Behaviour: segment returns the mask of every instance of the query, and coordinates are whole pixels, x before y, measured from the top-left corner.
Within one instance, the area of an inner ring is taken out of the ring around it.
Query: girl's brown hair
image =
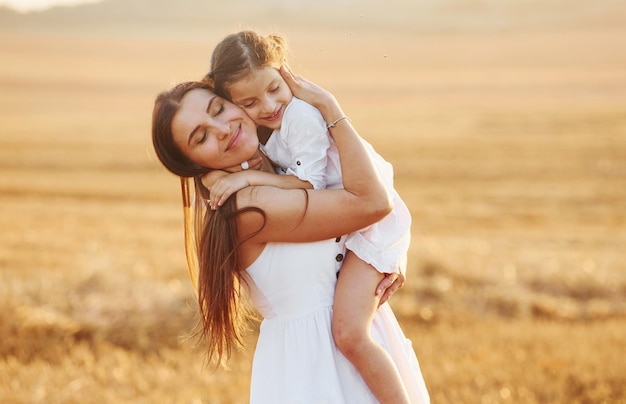
[[[265,217],[264,212],[257,208],[236,209],[235,197],[229,198],[219,210],[214,211],[206,208],[205,200],[209,197],[207,189],[202,185],[201,176],[212,170],[197,165],[184,156],[174,143],[171,125],[174,117],[180,107],[180,103],[185,94],[194,89],[204,89],[214,93],[213,88],[205,82],[184,82],[158,95],[155,101],[152,120],[152,140],[157,157],[168,170],[181,178],[185,229],[185,246],[191,279],[197,294],[201,320],[198,334],[200,338],[207,341],[207,354],[209,362],[215,360],[217,364],[223,364],[230,356],[234,347],[243,344],[242,336],[246,326],[246,320],[251,317],[252,310],[241,301],[245,276],[239,253],[240,245],[256,234],[256,232],[239,241],[236,218],[239,214],[248,211],[255,211]]]
[[[285,39],[275,34],[263,36],[253,31],[242,31],[226,37],[215,47],[211,59],[211,71],[205,76],[204,80],[215,88],[216,92],[221,96],[229,98],[227,89],[231,84],[245,76],[253,70],[269,67],[277,68],[286,63],[286,53],[287,49]]]

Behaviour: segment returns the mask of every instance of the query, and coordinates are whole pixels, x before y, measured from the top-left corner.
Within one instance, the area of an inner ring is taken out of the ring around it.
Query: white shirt
[[[283,172],[297,177],[312,184],[315,189],[335,188],[342,187],[341,173],[338,153],[333,141],[328,135],[326,124],[320,112],[313,106],[293,96],[292,101],[285,107],[281,128],[274,131],[267,142],[263,147],[264,152],[277,164],[281,167]]]

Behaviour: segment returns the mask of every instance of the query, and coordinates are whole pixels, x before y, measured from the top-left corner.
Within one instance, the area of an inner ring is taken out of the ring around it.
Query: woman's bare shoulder
[[[249,186],[237,192],[237,209],[246,211],[239,216],[239,228],[244,231],[251,232],[258,229],[263,226],[267,228],[283,228],[296,227],[299,222],[302,218],[306,209],[307,201],[307,195],[305,190],[301,189],[285,189],[269,186]]]

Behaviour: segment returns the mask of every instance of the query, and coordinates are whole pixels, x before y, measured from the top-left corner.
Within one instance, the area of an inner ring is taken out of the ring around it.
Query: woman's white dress
[[[331,332],[332,307],[337,276],[345,252],[344,237],[339,240],[335,239],[309,243],[268,243],[261,254],[247,270],[247,274],[252,301],[263,316],[253,361],[250,404],[359,404],[378,403],[356,369],[336,348]],[[396,364],[414,403],[428,403],[429,398],[411,342],[404,335],[389,305],[384,303],[376,314],[371,331],[372,337],[387,350]]]

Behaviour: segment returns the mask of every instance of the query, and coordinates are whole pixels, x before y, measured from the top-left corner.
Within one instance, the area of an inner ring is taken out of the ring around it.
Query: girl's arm
[[[203,182],[210,192],[210,207],[214,210],[221,206],[232,194],[246,187],[251,186],[266,185],[286,189],[312,189],[313,187],[309,182],[300,180],[299,178],[293,175],[282,175],[256,170],[247,170],[220,176],[214,179],[211,183],[203,178]]]
[[[256,232],[249,242],[262,244],[271,241],[302,242],[323,240],[352,232],[379,221],[392,210],[392,204],[384,186],[379,178],[361,139],[348,119],[342,119],[329,131],[334,140],[339,152],[343,177],[344,189],[328,190],[287,190],[265,186],[247,187],[237,193],[237,208],[255,207],[263,209],[264,215],[254,211],[248,211],[238,216],[239,235],[243,239]],[[345,115],[333,95],[303,79],[292,76],[290,72],[281,69],[281,73],[296,96],[317,107],[327,122],[332,122]]]
[[[327,180],[328,154],[331,147],[331,140],[328,134],[327,124],[319,111],[313,106],[299,99],[294,97],[285,113],[281,124],[279,144],[288,150],[289,160],[287,174],[292,173],[301,179],[310,182],[314,189],[325,189],[328,185]]]

